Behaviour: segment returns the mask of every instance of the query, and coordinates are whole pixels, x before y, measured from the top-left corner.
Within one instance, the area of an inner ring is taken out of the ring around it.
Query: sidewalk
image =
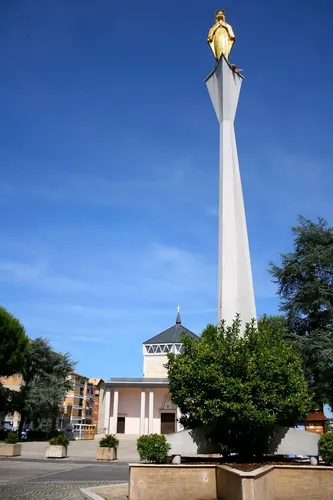
[[[91,461],[96,460],[96,450],[98,446],[99,437],[94,440],[71,441],[68,450],[68,460],[83,460]],[[136,448],[136,438],[132,438],[126,437],[126,439],[120,438],[120,442],[118,450],[118,462],[139,462],[139,457]],[[47,442],[31,442],[22,442],[22,450],[21,454],[22,458],[32,458],[39,459],[45,457],[45,451],[48,444]]]

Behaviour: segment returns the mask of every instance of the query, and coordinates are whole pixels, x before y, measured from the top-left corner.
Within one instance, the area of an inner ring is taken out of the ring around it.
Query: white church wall
[[[167,378],[167,370],[164,366],[167,362],[167,355],[144,355],[144,378]]]
[[[269,453],[277,455],[289,455],[318,456],[318,447],[319,435],[310,432],[295,428],[289,428],[280,426],[276,426],[276,432],[270,441],[269,446]],[[212,428],[205,428],[201,427],[193,430],[186,430],[176,433],[167,435],[167,440],[171,446],[170,455],[194,456],[198,454],[208,454],[217,453],[218,449],[208,442],[206,437]]]
[[[161,410],[165,398],[168,393],[168,389],[164,388],[155,388],[154,391],[154,405],[153,426],[153,432],[159,434],[161,431]]]
[[[103,398],[103,402],[102,411],[104,415],[103,422],[103,432],[107,433],[110,431],[109,426],[110,426],[111,408],[111,390],[110,386],[107,386],[104,393]]]
[[[145,434],[149,434],[149,390],[146,389],[145,406],[145,431],[144,429]]]
[[[118,416],[125,416],[125,434],[140,434],[140,420],[141,388],[133,388],[127,387],[125,388],[119,388],[119,399]]]
[[[104,432],[105,424],[105,417],[106,407],[105,409],[106,401],[106,387],[104,382],[101,382],[99,392],[99,403],[97,429],[97,433],[102,433]],[[109,411],[109,408],[106,410]]]

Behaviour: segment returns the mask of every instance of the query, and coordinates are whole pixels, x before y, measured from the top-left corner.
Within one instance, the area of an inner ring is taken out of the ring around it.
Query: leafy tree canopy
[[[291,339],[290,338],[290,330],[288,322],[284,315],[267,315],[265,314],[258,319],[258,326],[259,330],[262,325],[266,328],[270,328],[274,331],[280,332],[281,336],[287,340]]]
[[[186,428],[194,428],[200,426],[211,426],[215,429],[210,435],[210,439],[221,447],[221,451],[226,454],[234,452],[245,458],[254,454],[259,455],[265,451],[269,438],[273,432],[275,424],[293,426],[303,418],[310,407],[310,403],[299,357],[292,345],[284,341],[284,332],[274,326],[272,322],[264,318],[260,322],[257,329],[254,323],[246,325],[244,334],[240,336],[240,322],[238,317],[231,326],[227,326],[222,322],[220,326],[208,325],[198,341],[183,335],[183,349],[180,355],[169,354],[167,366],[172,399],[182,412],[181,423]]]
[[[26,334],[23,326],[18,319],[17,319],[4,308],[0,306],[0,377],[6,377],[22,372],[25,362],[29,340]]]
[[[48,339],[38,338],[30,343],[27,356],[27,361],[23,370],[23,376],[25,384],[21,387],[21,392],[14,396],[13,401],[13,408],[20,412],[22,416],[21,422],[33,422],[36,427],[43,420],[47,420],[54,428],[59,412],[59,406],[70,386],[70,383],[67,377],[69,372],[73,370],[74,363],[70,358],[69,354],[61,354],[53,351]]]
[[[318,406],[327,402],[333,405],[333,228],[328,226],[327,222],[320,217],[316,223],[299,216],[299,225],[292,228],[294,239],[292,252],[281,255],[281,261],[280,266],[270,263],[270,272],[278,288],[278,293],[281,299],[281,309],[285,314],[293,340],[302,357],[304,370],[309,389],[313,395]]]
[[[4,308],[0,306],[0,377],[8,377],[18,373],[21,373],[25,365],[29,339],[26,334],[23,326],[18,319],[17,319]],[[0,412],[7,412],[10,406],[11,392],[8,388],[3,387],[0,380]]]

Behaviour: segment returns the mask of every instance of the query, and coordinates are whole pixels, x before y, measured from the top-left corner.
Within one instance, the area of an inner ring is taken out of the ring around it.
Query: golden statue
[[[225,20],[225,10],[219,10],[215,12],[215,18],[216,22],[209,32],[207,41],[210,46],[216,60],[218,62],[222,55],[226,58],[227,61],[233,45],[235,40],[235,37],[232,28]]]

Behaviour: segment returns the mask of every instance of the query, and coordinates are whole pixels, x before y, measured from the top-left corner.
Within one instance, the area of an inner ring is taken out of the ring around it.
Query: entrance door
[[[125,417],[118,417],[117,422],[117,434],[125,433]]]
[[[167,434],[174,433],[175,431],[175,413],[161,413],[161,434]]]

